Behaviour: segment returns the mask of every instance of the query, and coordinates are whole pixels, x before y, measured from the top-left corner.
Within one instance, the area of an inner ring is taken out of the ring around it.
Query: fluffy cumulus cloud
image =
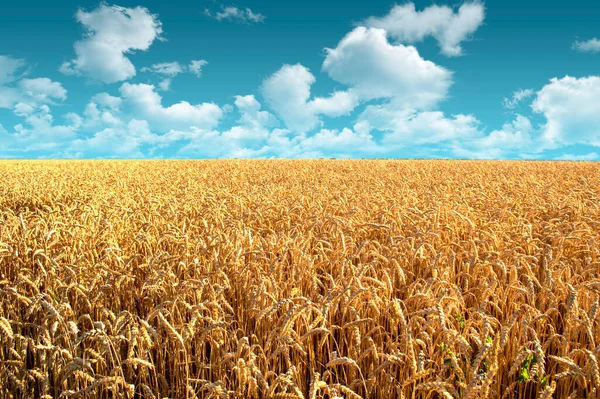
[[[107,125],[112,126],[117,126],[123,123],[119,116],[122,99],[119,97],[112,96],[107,93],[99,93],[92,97],[91,101],[86,106],[83,113],[84,118],[84,128],[93,130],[101,126]]]
[[[520,106],[521,103],[526,99],[532,97],[535,93],[535,91],[531,89],[519,89],[513,93],[511,98],[504,98],[502,104],[505,109],[514,109]]]
[[[233,6],[228,6],[226,7],[222,7],[222,11],[214,13],[206,8],[204,14],[219,21],[224,20],[228,20],[240,23],[251,24],[260,23],[264,21],[265,19],[264,15],[254,12],[249,8],[241,9],[237,7]]]
[[[153,124],[146,120],[133,117],[128,122],[117,125],[111,125],[96,129],[96,133],[86,138],[81,138],[71,141],[67,147],[62,149],[61,156],[77,158],[89,157],[100,158],[161,158],[163,149],[168,148],[176,151],[175,157],[234,157],[257,152],[261,144],[270,133],[266,130],[259,134],[249,126],[240,125],[222,133],[216,130],[193,127],[186,129],[171,129],[163,133],[157,132]],[[169,152],[169,157],[174,157],[173,153]]]
[[[600,97],[600,76],[576,77],[566,76],[562,78],[554,78],[537,92],[530,90],[520,90],[514,93],[512,99],[505,99],[505,107],[515,109],[525,98],[534,97],[531,107],[534,113],[542,116],[545,120],[539,125],[534,125],[529,117],[517,114],[512,122],[507,123],[500,129],[491,131],[491,133],[459,142],[453,143],[453,152],[455,156],[474,158],[502,158],[518,156],[524,158],[543,158],[547,151],[579,145],[600,147],[600,105],[596,99]],[[578,155],[567,153],[555,158],[569,160],[595,160],[597,152],[592,151],[588,154]]]
[[[223,112],[219,106],[213,103],[205,103],[193,105],[188,102],[184,101],[166,107],[162,105],[162,97],[156,92],[154,85],[124,83],[120,88],[120,92],[125,104],[133,109],[134,112],[143,118],[151,122],[160,129],[181,128],[188,128],[193,127],[210,129],[217,125],[223,114]]]
[[[86,28],[85,38],[75,43],[74,48],[77,57],[61,65],[60,71],[66,74],[75,75],[84,75],[96,80],[106,83],[113,83],[129,79],[136,74],[136,68],[126,55],[136,50],[147,51],[155,39],[159,38],[162,31],[161,24],[156,15],[151,14],[145,7],[127,8],[102,4],[95,10],[88,12],[79,9],[76,15],[77,20]]]
[[[468,2],[461,5],[456,12],[451,8],[447,6],[432,5],[418,12],[413,2],[402,5],[395,5],[385,17],[371,17],[364,21],[365,26],[385,29],[393,38],[402,43],[413,43],[421,41],[429,36],[434,37],[438,42],[442,53],[448,56],[458,56],[463,54],[461,43],[469,38],[479,27],[483,23],[485,16],[485,10],[483,4],[479,2]]]
[[[261,105],[253,95],[237,95],[235,99],[235,104],[239,118],[236,123],[228,129],[221,131],[209,129],[192,128],[188,130],[170,130],[166,136],[171,140],[184,140],[188,141],[178,151],[177,155],[181,157],[200,157],[207,158],[230,157],[243,158],[257,156],[264,153],[263,147],[272,133],[272,128],[277,122],[276,118],[267,111],[261,111]]]
[[[103,108],[94,102],[91,102],[87,104],[83,113],[85,117],[86,127],[90,127],[98,124],[115,125],[120,125],[122,121],[110,111]]]
[[[0,146],[14,150],[24,148],[25,152],[46,146],[58,146],[58,142],[71,138],[73,133],[81,126],[81,118],[73,113],[64,114],[65,124],[55,124],[49,105],[66,100],[67,92],[59,82],[55,82],[48,78],[25,78],[26,73],[21,71],[26,67],[26,61],[7,56],[0,56],[0,108],[6,108],[11,110],[15,116],[22,119],[21,123],[11,126],[10,131],[4,127],[0,128],[2,135]]]
[[[101,130],[89,138],[73,140],[68,147],[64,150],[64,154],[70,157],[84,157],[88,156],[112,158],[144,158],[148,156],[142,150],[149,145],[158,143],[161,139],[159,136],[151,132],[150,127],[147,121],[143,120],[132,119],[125,127],[108,127]]]
[[[235,96],[235,106],[240,116],[237,122],[237,124],[219,133],[215,131],[201,133],[194,142],[193,140],[185,151],[189,151],[192,148],[196,148],[196,151],[204,145],[210,144],[210,149],[208,149],[210,156],[220,156],[247,157],[259,153],[264,146],[270,135],[273,127],[277,125],[277,119],[270,113],[266,111],[261,111],[261,105],[253,95],[239,96]]]
[[[224,131],[193,129],[189,132],[182,131],[176,132],[172,131],[167,134],[172,138],[176,137],[190,139],[189,143],[183,146],[177,154],[183,157],[234,157],[238,158],[257,157],[285,157],[289,158],[308,157],[331,157],[371,156],[384,153],[384,149],[376,144],[371,135],[368,123],[362,122],[357,123],[353,129],[346,128],[340,129],[322,129],[311,135],[295,132],[277,127],[277,119],[267,111],[261,111],[261,105],[253,95],[235,96],[235,107],[240,116],[236,125]]]
[[[595,54],[600,52],[600,40],[596,38],[592,38],[592,39],[585,41],[575,41],[573,44],[572,48],[578,51],[583,52],[591,53]]]
[[[307,132],[320,123],[319,115],[334,117],[350,113],[358,105],[358,99],[354,92],[335,92],[329,97],[322,98],[318,97],[311,100],[311,86],[315,83],[316,79],[308,69],[300,64],[294,65],[285,65],[279,70],[264,81],[262,86],[261,91],[267,103],[285,123],[288,128],[297,132]]]
[[[19,103],[15,105],[13,112],[19,117],[23,118],[23,123],[18,124],[13,127],[14,131],[8,134],[3,137],[3,143],[5,143],[7,148],[17,149],[24,154],[39,151],[47,155],[74,139],[76,133],[81,126],[82,122],[81,118],[75,113],[69,113],[63,116],[64,123],[56,123],[49,107],[47,104],[36,105],[36,104]]]
[[[50,103],[54,100],[64,101],[67,97],[67,92],[59,82],[55,82],[47,78],[37,78],[33,79],[22,79],[19,83],[22,93],[33,99],[43,103]]]
[[[328,97],[317,97],[308,103],[308,107],[315,113],[325,115],[334,118],[349,114],[357,105],[359,100],[357,94],[350,90],[348,91],[335,91]]]
[[[276,126],[278,123],[276,117],[267,111],[261,111],[261,104],[256,99],[254,95],[241,96],[235,96],[235,104],[241,116],[238,122],[243,125],[258,128],[266,128]]]
[[[393,98],[397,106],[425,109],[435,105],[446,96],[451,83],[452,73],[430,61],[423,60],[414,46],[393,45],[388,42],[385,30],[372,28],[358,27],[344,37],[334,49],[326,49],[326,56],[322,68],[333,80],[352,87],[353,91],[365,100],[381,98]]]
[[[54,119],[51,113],[49,106],[45,104],[38,106],[34,106],[24,103],[19,103],[15,106],[14,113],[17,115],[25,118],[26,124],[30,125],[32,129],[28,129],[19,124],[14,129],[21,134],[27,133],[44,134],[52,135],[48,138],[55,138],[56,136],[65,134],[70,135],[80,126],[81,120],[79,117],[74,114],[68,114],[67,118],[71,122],[68,126],[64,125],[53,126]]]
[[[333,129],[322,129],[318,132],[310,137],[302,138],[295,143],[296,152],[294,156],[301,157],[333,157],[340,158],[385,156],[389,153],[389,149],[376,143],[373,138],[369,124],[363,121],[355,124],[353,128],[344,128],[340,130]]]
[[[390,104],[367,106],[358,119],[369,123],[368,124],[374,129],[384,132],[382,140],[383,145],[395,147],[409,147],[415,145],[431,144],[460,139],[466,140],[479,134],[479,122],[474,116],[461,114],[446,117],[442,111],[420,111],[404,108],[398,108]]]
[[[235,106],[239,116],[236,124],[228,129],[221,132],[214,130],[192,129],[191,132],[174,131],[168,132],[171,138],[177,137],[178,139],[189,138],[189,143],[182,147],[179,152],[179,156],[210,157],[233,157],[242,158],[265,155],[267,143],[274,133],[282,129],[273,128],[278,124],[276,117],[267,111],[261,111],[261,105],[253,95],[236,95],[235,100]]]
[[[52,81],[48,78],[24,78],[7,86],[0,86],[0,108],[7,108],[11,109],[18,103],[22,103],[34,105],[45,104],[51,104],[57,101],[61,102],[67,99],[67,92],[63,87],[61,83]]]
[[[504,124],[502,128],[498,130],[494,130],[487,135],[482,134],[465,140],[456,140],[451,144],[452,152],[455,156],[466,158],[485,159],[500,159],[511,156],[518,155],[529,158],[534,158],[536,153],[542,147],[533,144],[537,139],[533,136],[536,132],[529,118],[517,114],[514,120]]]
[[[600,146],[600,101],[600,76],[594,76],[579,78],[567,76],[561,79],[554,78],[538,92],[532,106],[534,111],[543,115],[546,119],[542,134],[544,139],[548,145],[555,146],[577,144],[586,144]]]
[[[511,150],[520,150],[531,149],[530,147],[532,140],[531,134],[535,131],[530,119],[524,116],[517,114],[513,121],[503,125],[502,129],[493,131],[487,136],[481,139],[477,144],[480,148],[488,150],[496,149]]]
[[[313,74],[306,68],[299,64],[294,65],[285,65],[278,71],[264,81],[261,89],[263,96],[268,104],[286,124],[291,130],[304,131],[312,129],[318,123],[318,117],[308,108],[307,103],[311,95],[310,89],[312,85],[316,80]]]
[[[251,157],[255,154],[259,153],[261,149],[256,149],[252,150],[245,147],[239,147],[235,140],[236,136],[239,132],[239,129],[235,129],[229,132],[228,137],[223,133],[213,130],[193,129],[190,131],[174,131],[169,133],[182,137],[190,138],[187,143],[180,148],[177,152],[177,157],[187,158],[191,157],[196,158],[244,158]],[[263,139],[255,140],[255,146]]]
[[[381,156],[386,153],[385,148],[377,145],[373,140],[367,129],[363,129],[355,124],[354,129],[347,128],[339,129],[322,129],[309,137],[303,134],[295,134],[285,129],[279,129],[256,131],[249,131],[240,126],[236,126],[224,132],[198,130],[192,140],[179,151],[178,155],[184,157],[231,157],[240,158],[259,157],[308,158],[339,157],[344,158],[362,156],[366,157]]]
[[[122,101],[120,97],[113,96],[106,92],[97,94],[92,97],[92,101],[95,103],[113,110],[118,110],[121,105]]]

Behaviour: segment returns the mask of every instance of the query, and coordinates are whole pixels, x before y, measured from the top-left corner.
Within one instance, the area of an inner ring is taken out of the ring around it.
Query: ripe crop
[[[600,348],[600,165],[592,163],[439,161],[228,161],[1,161],[0,168],[0,397],[5,398],[323,398],[454,398],[595,397],[600,394],[599,352]]]

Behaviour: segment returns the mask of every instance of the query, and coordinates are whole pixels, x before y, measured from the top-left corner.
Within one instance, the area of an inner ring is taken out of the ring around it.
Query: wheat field
[[[227,160],[220,161],[0,161],[0,398],[441,398],[583,398],[600,396],[600,311],[600,165],[592,163],[437,161]]]

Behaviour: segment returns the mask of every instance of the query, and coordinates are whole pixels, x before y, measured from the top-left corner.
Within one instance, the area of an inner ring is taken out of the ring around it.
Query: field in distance
[[[4,398],[405,398],[579,398],[600,396],[600,236],[600,164],[556,162],[401,161],[245,161],[0,161],[0,396]]]

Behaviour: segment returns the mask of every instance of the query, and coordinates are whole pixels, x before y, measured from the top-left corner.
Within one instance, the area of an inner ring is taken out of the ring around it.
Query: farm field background
[[[452,398],[597,397],[600,389],[600,314],[598,310],[600,287],[600,165],[594,163],[439,161],[251,161],[0,161],[0,397],[205,398]]]

